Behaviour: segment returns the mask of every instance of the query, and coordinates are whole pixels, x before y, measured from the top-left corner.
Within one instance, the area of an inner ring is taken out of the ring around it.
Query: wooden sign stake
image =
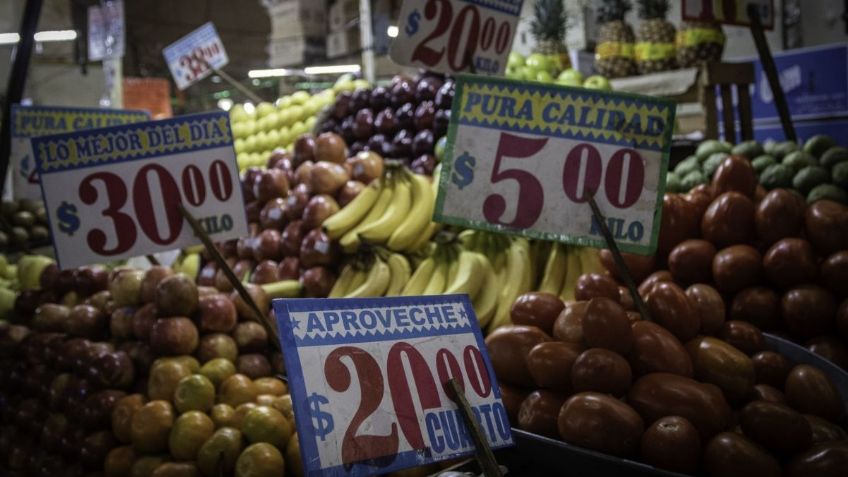
[[[780,84],[776,66],[764,33],[759,11],[756,5],[750,4],[747,7],[747,12],[750,19],[750,29],[762,64],[763,70],[768,80],[779,116],[781,120],[785,138],[790,141],[797,142],[797,136],[791,118],[783,89]]]
[[[178,209],[189,224],[197,237],[199,237],[209,254],[223,272],[231,284],[238,293],[244,302],[248,304],[254,312],[255,315],[254,320],[262,325],[271,339],[273,346],[279,351],[281,351],[279,337],[276,329],[268,319],[266,314],[262,312],[220,253],[205,230],[187,209],[181,203],[177,203]]]
[[[594,217],[597,222],[608,247],[612,254],[618,270],[628,289],[640,314],[644,320],[653,321],[644,302],[638,292],[637,287],[616,243],[609,229],[605,218],[601,212],[594,198],[594,192],[589,196],[588,201]]]
[[[456,397],[455,401],[458,405],[464,421],[469,430],[476,449],[476,457],[485,477],[502,477],[502,472],[487,441],[474,417],[472,410],[468,401],[465,396],[463,391],[454,378],[447,382]]]

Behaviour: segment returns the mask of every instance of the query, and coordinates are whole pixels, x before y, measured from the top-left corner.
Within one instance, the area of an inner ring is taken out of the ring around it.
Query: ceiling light
[[[399,30],[397,26],[392,25],[387,28],[387,35],[392,38],[394,38],[398,36]]]
[[[36,42],[46,42],[69,41],[74,41],[77,37],[77,32],[74,30],[58,30],[56,31],[44,31],[35,33],[34,37]]]
[[[15,44],[19,42],[20,38],[19,33],[0,33],[0,45]]]
[[[275,69],[270,69],[250,70],[248,73],[249,78],[257,78],[278,77],[289,76],[295,74],[297,70],[282,68],[273,68]]]
[[[308,67],[304,68],[304,73],[307,75],[336,74],[349,73],[358,73],[361,69],[360,65],[356,64],[351,64],[347,65],[332,65]]]
[[[72,41],[77,39],[77,32],[74,30],[53,30],[49,31],[35,32],[34,38],[36,42],[51,42]],[[20,40],[20,35],[17,33],[0,33],[0,45],[6,45],[17,44]]]

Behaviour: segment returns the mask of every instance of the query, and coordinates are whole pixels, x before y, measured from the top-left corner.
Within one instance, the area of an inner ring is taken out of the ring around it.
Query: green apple
[[[266,125],[265,129],[266,131],[278,128],[279,117],[279,113],[273,112],[267,116],[263,119],[266,119]]]
[[[538,53],[533,53],[526,58],[525,65],[538,71],[542,70],[549,71],[551,66],[548,56]]]
[[[266,149],[273,149],[281,144],[281,137],[278,130],[274,129],[267,133],[267,139],[269,147],[266,147]]]
[[[525,80],[527,79],[525,75],[524,71],[526,67],[520,66],[515,68],[507,67],[505,74],[508,78],[519,80]]]
[[[247,120],[249,117],[244,108],[242,104],[236,104],[231,108],[230,113],[230,118],[233,123]]]
[[[514,69],[525,65],[525,57],[520,53],[513,51],[508,56],[507,68],[512,68]]]
[[[251,136],[258,132],[257,128],[256,121],[252,119],[250,119],[244,123],[244,136],[247,137]]]
[[[291,142],[292,138],[290,131],[290,130],[287,126],[283,126],[283,127],[279,129],[280,139],[282,144],[288,144]]]
[[[283,110],[287,108],[292,105],[292,100],[291,96],[283,96],[276,101],[276,106],[277,104],[278,109]]]
[[[317,121],[317,117],[314,115],[310,115],[305,122],[305,126],[306,126],[308,130],[312,130],[314,127]]]
[[[610,83],[607,78],[601,75],[592,75],[585,80],[582,86],[589,89],[593,89],[607,91],[612,91],[612,87]]]
[[[444,157],[447,139],[447,136],[443,136],[436,142],[435,149],[435,156],[437,161],[441,163]]]
[[[0,319],[7,319],[13,312],[17,294],[12,290],[5,288],[0,288]]]
[[[297,121],[301,120],[304,116],[304,108],[300,106],[294,105],[288,109],[289,114],[292,121]]]
[[[244,148],[245,152],[252,152],[257,149],[258,143],[258,137],[255,135],[251,135],[245,139],[245,143]]]
[[[564,70],[558,75],[557,80],[558,83],[570,86],[582,86],[585,79],[583,74],[578,70],[571,68],[569,68]]]
[[[40,277],[43,270],[49,265],[53,263],[52,259],[48,257],[39,255],[24,255],[18,260],[18,264],[17,276],[20,287],[24,290],[35,290],[40,288]]]
[[[296,104],[300,105],[304,103],[308,100],[310,96],[308,92],[300,90],[291,95],[292,104]]]
[[[234,141],[234,150],[236,154],[238,154],[245,151],[245,140],[241,138],[236,138]]]
[[[354,81],[354,85],[355,89],[369,89],[371,88],[371,84],[366,80],[362,79],[358,79]]]
[[[550,72],[546,70],[541,70],[536,73],[536,75],[534,79],[539,82],[546,83],[551,83],[553,82],[553,78]]]
[[[243,170],[249,167],[250,159],[250,153],[239,153],[236,157],[237,163],[239,170]]]

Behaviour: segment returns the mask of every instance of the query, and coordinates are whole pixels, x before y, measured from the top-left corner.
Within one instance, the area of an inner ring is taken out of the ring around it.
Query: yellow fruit
[[[164,451],[168,446],[168,438],[174,422],[174,411],[169,401],[156,400],[143,405],[133,416],[131,426],[131,438],[133,447],[136,451],[144,453],[152,453]]]
[[[152,477],[154,471],[162,464],[166,462],[165,456],[144,456],[139,458],[133,463],[130,474],[130,477]]]
[[[130,475],[132,467],[137,457],[135,452],[131,446],[123,446],[112,449],[108,454],[104,462],[104,477],[125,477]]]
[[[151,368],[150,375],[148,379],[147,394],[151,400],[162,400],[171,401],[179,381],[193,373],[188,366],[175,360],[162,361],[158,360]]]
[[[252,402],[250,403],[244,403],[238,406],[235,410],[233,421],[233,426],[241,430],[242,424],[245,417],[251,410],[256,408],[258,405]]]
[[[265,406],[258,406],[248,412],[242,422],[241,430],[247,440],[253,443],[262,442],[267,442],[283,450],[293,431],[292,427],[288,420],[278,411],[272,408]]]
[[[277,448],[270,444],[262,442],[250,445],[241,454],[236,462],[235,473],[235,477],[280,477],[284,476],[285,468],[284,460],[280,452]]]
[[[257,395],[265,394],[269,394],[277,396],[281,396],[287,393],[288,389],[285,383],[279,379],[271,377],[265,377],[254,380],[254,385]]]
[[[216,358],[207,362],[200,368],[199,373],[209,379],[217,389],[223,381],[236,373],[236,367],[232,362],[224,358]]]
[[[198,451],[205,441],[213,434],[215,429],[214,424],[211,418],[202,412],[198,411],[190,411],[181,415],[176,421],[170,432],[169,439],[169,449],[172,456],[178,460],[195,460]]]
[[[193,410],[206,412],[210,410],[214,404],[215,400],[215,388],[211,380],[200,374],[196,374],[183,378],[178,384],[174,394],[174,404],[179,412],[182,413]]]
[[[133,415],[145,404],[146,400],[142,394],[132,394],[119,399],[112,411],[111,416],[112,430],[118,440],[124,443],[131,443],[131,426]]]
[[[232,407],[227,404],[220,403],[213,406],[210,415],[216,428],[220,428],[234,425],[235,411]]]
[[[219,463],[225,475],[231,475],[237,459],[242,449],[242,433],[233,427],[223,427],[215,432],[202,446],[198,452],[197,457],[197,465],[203,475],[209,477],[216,477],[219,475],[218,471]]]
[[[241,404],[254,401],[257,394],[253,381],[245,375],[239,374],[235,374],[222,382],[219,392],[219,401],[230,405],[236,407]]]

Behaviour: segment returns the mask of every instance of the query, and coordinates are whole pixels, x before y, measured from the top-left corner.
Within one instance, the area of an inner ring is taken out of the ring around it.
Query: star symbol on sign
[[[461,309],[459,313],[459,315],[462,319],[466,320],[468,316],[465,310],[463,309]]]
[[[291,318],[292,325],[292,329],[299,329],[300,323],[301,322],[295,319],[296,318]]]

